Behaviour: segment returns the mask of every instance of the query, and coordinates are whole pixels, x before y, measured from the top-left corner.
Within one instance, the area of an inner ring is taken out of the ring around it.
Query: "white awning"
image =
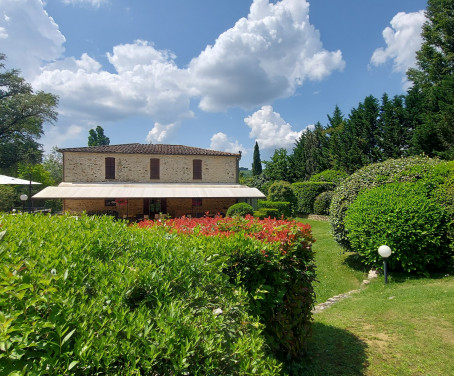
[[[8,184],[9,185],[27,185],[31,184],[34,185],[38,185],[42,183],[35,182],[18,178],[8,176],[4,175],[0,175],[0,185],[4,185]]]
[[[33,196],[33,199],[79,199],[122,198],[126,199],[139,198],[258,198],[262,199],[267,197],[257,189],[237,184],[236,185],[222,184],[190,184],[176,183],[172,184],[158,183],[62,183],[56,187],[48,187]]]

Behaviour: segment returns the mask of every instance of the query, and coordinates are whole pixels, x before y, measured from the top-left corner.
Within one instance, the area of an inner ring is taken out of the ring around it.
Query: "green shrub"
[[[440,271],[446,268],[450,262],[453,254],[449,238],[449,228],[450,220],[448,212],[444,209],[433,199],[429,197],[431,187],[421,182],[416,183],[391,183],[362,192],[347,210],[345,218],[345,227],[352,249],[360,254],[367,266],[379,267],[383,261],[377,251],[379,246],[385,244],[392,248],[393,253],[388,261],[391,269],[409,272],[425,273],[429,271]]]
[[[261,211],[265,211],[269,209],[273,209],[273,213],[279,218],[283,216],[286,218],[291,217],[292,213],[292,207],[290,202],[280,202],[268,201],[262,200],[264,201],[258,201],[258,206]]]
[[[233,288],[229,276],[222,272],[229,253],[235,249],[249,255],[262,244],[258,241],[239,236],[229,242],[197,236],[187,237],[167,233],[164,228],[149,230],[132,227],[107,217],[33,216],[0,215],[1,231],[5,231],[0,237],[0,266],[1,270],[0,301],[0,320],[2,327],[0,334],[0,374],[16,374],[93,375],[97,374],[122,375],[156,375],[261,374],[272,375],[279,374],[281,366],[272,356],[267,355],[267,346],[262,333],[264,326],[250,308],[250,294],[241,287]]]
[[[334,195],[334,191],[325,191],[327,192],[323,192],[316,197],[314,203],[314,208],[313,210],[314,214],[323,215],[329,215],[329,209],[333,195]]]
[[[293,183],[292,187],[297,200],[296,208],[295,212],[301,214],[309,214],[313,212],[314,204],[315,199],[320,193],[332,190],[334,189],[335,185],[334,183],[324,182],[300,182],[298,183]]]
[[[256,210],[258,211],[254,211],[253,216],[255,218],[260,219],[264,219],[268,217],[267,214],[267,212],[260,210]]]
[[[311,176],[309,180],[309,181],[316,182],[329,182],[333,183],[337,186],[338,185],[349,176],[346,172],[338,170],[326,170]]]
[[[12,186],[4,185],[0,185],[0,211],[4,211],[8,212],[11,211],[14,206],[15,195],[15,191],[13,187]]]
[[[414,182],[426,175],[441,161],[424,157],[408,157],[410,158],[390,159],[384,162],[372,164],[364,167],[345,179],[336,189],[330,205],[330,218],[333,234],[336,241],[346,250],[350,249],[350,244],[344,226],[344,220],[347,209],[355,200],[360,191],[372,188],[393,182]]]
[[[241,216],[243,217],[249,214],[249,215],[253,215],[254,210],[252,206],[246,203],[238,203],[229,207],[227,211],[226,216],[230,217],[237,216]]]
[[[268,189],[268,193],[267,197],[268,201],[285,202],[289,202],[293,205],[296,201],[296,199],[291,184],[285,181],[275,181]]]

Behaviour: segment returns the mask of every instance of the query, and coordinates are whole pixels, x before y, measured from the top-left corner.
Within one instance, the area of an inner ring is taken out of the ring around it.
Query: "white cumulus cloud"
[[[296,131],[292,130],[292,126],[283,119],[279,113],[274,112],[272,106],[263,106],[262,108],[243,120],[251,129],[249,136],[252,139],[257,141],[261,149],[271,149],[284,148],[289,149],[293,148],[297,139],[301,137],[302,131]]]
[[[98,8],[103,4],[108,2],[108,0],[62,0],[62,2],[66,4],[79,5],[89,5]]]
[[[241,18],[233,27],[220,35],[213,46],[209,46],[196,58],[191,61],[189,68],[193,82],[201,98],[200,109],[207,111],[222,111],[229,107],[237,106],[248,108],[270,102],[275,99],[292,95],[305,79],[321,80],[335,70],[342,70],[345,65],[340,50],[331,52],[324,49],[320,39],[320,34],[309,21],[309,3],[304,0],[284,0],[274,3],[267,0],[253,0],[248,18]]]
[[[420,49],[422,42],[421,32],[422,26],[426,20],[424,11],[409,13],[400,12],[396,14],[390,22],[391,27],[386,27],[383,31],[383,37],[387,46],[376,49],[371,58],[371,64],[375,66],[381,65],[390,60],[393,62],[393,70],[396,72],[405,73],[409,67],[415,67],[416,59],[416,52]]]
[[[238,140],[233,140],[228,137],[225,133],[219,132],[211,137],[210,149],[218,150],[232,153],[236,153],[240,152],[244,155],[248,153],[246,149],[242,144],[240,144]]]
[[[10,68],[20,68],[23,76],[29,79],[38,73],[41,65],[46,62],[49,62],[61,57],[64,51],[64,46],[65,38],[60,31],[58,26],[53,19],[44,9],[42,1],[38,0],[0,0],[0,38],[2,39],[1,52],[6,54],[7,58],[6,64]]]

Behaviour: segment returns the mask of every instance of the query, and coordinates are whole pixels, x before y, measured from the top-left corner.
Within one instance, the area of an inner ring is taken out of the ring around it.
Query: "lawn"
[[[412,279],[391,273],[389,284],[385,285],[381,277],[359,292],[314,316],[313,336],[308,348],[308,355],[300,367],[296,367],[295,374],[307,375],[454,375],[454,308],[454,276],[442,276],[420,279]],[[351,256],[339,254],[329,234],[329,224],[315,221],[306,221],[313,225],[313,231],[317,240],[317,261],[320,283],[317,290],[324,301],[325,294],[343,292],[355,288],[355,280],[359,272],[345,264],[345,260],[351,260]],[[330,274],[325,277],[325,272]]]

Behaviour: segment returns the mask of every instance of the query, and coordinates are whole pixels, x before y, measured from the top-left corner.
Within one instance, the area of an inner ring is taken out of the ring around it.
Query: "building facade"
[[[257,189],[239,185],[239,161],[242,155],[179,145],[147,144],[126,144],[60,149],[63,154],[63,182],[57,187],[48,187],[33,197],[37,199],[45,199],[58,198],[63,199],[63,210],[75,213],[107,213],[122,217],[154,218],[162,213],[175,217],[186,215],[200,216],[207,212],[211,214],[225,214],[229,206],[241,201],[254,204],[256,200],[265,196]]]

